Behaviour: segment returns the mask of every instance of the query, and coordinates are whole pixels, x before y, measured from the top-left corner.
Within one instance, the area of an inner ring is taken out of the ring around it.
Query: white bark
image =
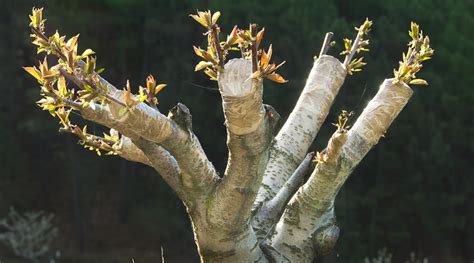
[[[311,166],[311,163],[314,157],[314,153],[310,152],[305,158],[285,184],[272,199],[264,203],[262,206],[252,219],[252,225],[256,232],[257,236],[260,240],[267,238],[270,230],[276,224],[289,200],[304,181],[304,178],[307,174]]]
[[[270,149],[270,157],[269,164],[266,168],[264,175],[263,182],[259,190],[255,204],[255,210],[263,202],[270,199],[278,192],[302,161],[325,119],[336,96],[346,76],[346,70],[338,60],[331,56],[324,55],[316,60],[307,80],[306,84],[301,94],[295,107],[276,137]]]
[[[144,103],[140,103],[133,107],[127,108],[112,102],[109,106],[112,117],[127,129],[138,135],[142,138],[148,141],[157,143],[166,149],[177,161],[183,173],[183,185],[188,189],[193,189],[210,190],[219,180],[214,167],[208,159],[197,138],[192,131],[191,122],[191,116],[188,109],[183,104],[178,104],[170,113],[170,118],[166,117],[158,111],[150,107]],[[117,90],[113,97],[120,101],[123,101],[123,92]]]
[[[369,103],[348,134],[336,132],[332,137],[326,150],[329,154],[327,162],[318,164],[309,179],[298,191],[288,204],[285,211],[273,232],[270,246],[290,262],[311,262],[316,255],[322,254],[337,241],[338,229],[335,225],[334,201],[339,190],[349,175],[366,154],[378,141],[409,100],[413,91],[406,85],[402,83],[393,84],[393,79],[387,79],[381,86],[377,94]]]
[[[202,217],[196,217],[194,225],[199,237],[200,228],[205,232],[198,241],[204,261],[213,262],[265,262],[266,258],[258,245],[258,241],[250,224],[251,208],[256,196],[268,158],[268,147],[270,143],[275,114],[271,108],[263,106],[262,98],[263,88],[261,79],[251,79],[251,62],[243,59],[234,59],[226,64],[224,70],[219,76],[218,81],[223,103],[223,109],[226,121],[227,135],[227,143],[229,151],[229,156],[226,170],[223,179],[210,196],[206,206],[207,214],[204,221]]]
[[[393,79],[385,80],[375,97],[369,103],[351,130],[338,130],[333,134],[324,152],[325,158],[312,168],[313,154],[307,152],[325,119],[347,73],[345,66],[332,56],[323,55],[316,60],[294,109],[277,135],[273,139],[273,129],[279,117],[275,110],[262,102],[263,87],[261,79],[252,79],[252,62],[244,59],[232,59],[217,76],[227,131],[228,161],[223,178],[219,178],[213,166],[207,158],[198,140],[192,131],[192,118],[187,107],[179,103],[167,116],[143,103],[130,107],[123,107],[123,93],[100,77],[101,84],[106,87],[110,101],[106,106],[93,104],[81,110],[81,115],[86,119],[114,129],[123,134],[120,143],[119,155],[128,160],[143,163],[154,168],[173,189],[184,203],[191,220],[201,262],[310,262],[317,256],[331,251],[339,235],[339,229],[336,224],[334,204],[338,192],[347,178],[366,154],[378,141],[411,97],[413,91],[403,83],[393,83]],[[328,34],[320,54],[326,53],[331,34]],[[68,75],[70,79],[80,85],[81,80],[76,75]],[[309,179],[304,183],[305,176],[313,169]]]

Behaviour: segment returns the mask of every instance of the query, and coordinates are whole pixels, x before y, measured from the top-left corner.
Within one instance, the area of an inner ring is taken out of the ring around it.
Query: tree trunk
[[[263,104],[263,77],[278,82],[286,81],[274,71],[279,67],[269,63],[272,51],[257,51],[264,31],[257,32],[254,24],[248,31],[234,30],[223,45],[219,40],[219,28],[216,23],[220,13],[200,12],[193,18],[208,29],[209,46],[207,50],[195,49],[196,53],[207,61],[201,61],[196,68],[205,67],[207,73],[218,81],[227,133],[228,162],[224,175],[220,177],[206,155],[192,128],[192,117],[188,108],[179,102],[166,116],[159,111],[151,97],[157,93],[155,80],[151,76],[147,80],[147,88],[141,90],[140,102],[128,89],[123,91],[116,88],[90,69],[92,61],[89,54],[86,60],[72,56],[75,40],[54,39],[45,37],[42,16],[34,8],[31,25],[37,44],[63,61],[50,69],[45,61],[40,67],[41,71],[31,67],[25,69],[39,80],[44,95],[43,108],[51,110],[51,106],[61,109],[54,111],[64,125],[62,129],[79,136],[86,147],[99,151],[105,149],[128,160],[145,164],[155,169],[183,201],[191,220],[195,239],[202,262],[312,262],[314,258],[329,253],[333,248],[339,235],[334,206],[336,196],[349,175],[384,134],[411,97],[413,90],[405,83],[423,84],[425,80],[413,79],[424,61],[432,54],[428,38],[423,36],[416,24],[412,23],[410,34],[413,40],[394,78],[386,79],[350,129],[348,123],[350,114],[344,111],[338,118],[337,129],[329,140],[326,149],[316,153],[307,153],[347,75],[360,70],[362,59],[351,59],[369,43],[363,39],[373,22],[367,20],[359,29],[354,43],[346,45],[344,64],[334,57],[325,54],[329,47],[332,33],[328,33],[319,56],[315,61],[306,83],[292,112],[280,130],[274,131],[280,115],[270,106]],[[69,123],[64,110],[66,106],[78,111],[84,119],[112,128],[110,135],[100,139]],[[65,79],[75,84],[84,92],[94,92],[95,99],[76,98],[61,89]],[[240,42],[243,58],[233,59],[224,64],[227,48]],[[58,85],[58,91],[52,87],[53,83]]]

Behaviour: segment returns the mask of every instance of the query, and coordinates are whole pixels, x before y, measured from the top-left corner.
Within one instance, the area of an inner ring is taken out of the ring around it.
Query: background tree
[[[334,255],[347,262],[346,255],[357,256],[373,255],[381,246],[391,247],[395,258],[405,257],[412,249],[433,259],[454,261],[453,257],[469,259],[473,235],[468,198],[473,190],[468,161],[472,156],[472,142],[460,138],[472,138],[472,129],[469,125],[472,94],[468,88],[471,81],[467,76],[472,38],[469,33],[471,3],[460,1],[435,2],[429,1],[386,3],[363,1],[356,4],[316,1],[292,5],[276,2],[270,6],[246,2],[237,6],[224,3],[198,4],[194,2],[166,3],[139,1],[111,1],[78,3],[74,1],[48,1],[49,25],[59,25],[69,36],[78,31],[82,32],[81,41],[101,54],[101,65],[113,65],[104,72],[114,83],[123,83],[130,77],[133,88],[139,85],[132,81],[143,79],[157,68],[159,80],[174,84],[161,92],[160,101],[161,108],[169,108],[181,98],[194,114],[194,127],[217,170],[222,171],[225,160],[225,135],[220,130],[207,128],[223,122],[215,104],[199,103],[203,101],[217,101],[219,94],[207,87],[213,87],[198,75],[179,73],[192,71],[196,62],[189,43],[198,43],[202,33],[194,30],[185,14],[200,8],[218,9],[233,16],[220,17],[223,28],[231,29],[233,24],[245,25],[248,20],[267,25],[266,35],[277,49],[275,61],[288,61],[281,74],[291,81],[285,88],[274,86],[268,81],[265,85],[265,101],[275,106],[285,119],[304,82],[311,59],[297,59],[313,57],[323,39],[325,30],[335,31],[338,38],[352,35],[347,30],[368,15],[378,23],[371,33],[371,52],[365,54],[368,64],[362,73],[347,79],[339,97],[311,149],[318,150],[324,148],[340,109],[351,109],[360,114],[367,98],[372,97],[382,78],[395,67],[406,37],[405,29],[410,20],[416,19],[429,31],[437,52],[436,59],[424,69],[424,77],[430,81],[430,92],[417,92],[391,129],[386,137],[358,168],[342,191],[336,203],[339,223],[344,232]],[[106,250],[119,257],[153,257],[153,251],[162,244],[170,260],[193,254],[192,241],[187,223],[178,202],[148,169],[125,167],[126,170],[136,170],[135,176],[128,176],[130,212],[129,221],[120,225],[116,218],[121,198],[117,174],[120,167],[112,158],[99,162],[91,155],[71,145],[73,156],[62,151],[71,138],[54,135],[55,124],[33,107],[16,107],[16,101],[30,101],[29,105],[38,100],[37,89],[32,86],[25,94],[24,83],[32,83],[19,69],[21,65],[33,63],[36,59],[29,45],[24,15],[33,4],[27,0],[13,3],[6,2],[2,12],[2,58],[9,62],[0,67],[5,89],[12,99],[2,101],[2,136],[2,164],[5,168],[2,178],[1,203],[5,215],[11,203],[23,209],[48,209],[58,214],[63,239],[60,243],[66,255],[73,256],[71,221],[72,173],[80,174],[82,183],[83,221],[85,225],[86,255],[99,252],[102,259]],[[168,231],[157,230],[156,225],[165,225]],[[176,243],[176,237],[182,245],[175,248],[169,245]],[[415,136],[413,131],[422,132],[427,136]],[[173,42],[173,47],[163,44],[165,40]],[[65,158],[76,159],[78,163],[68,162]],[[339,40],[334,50],[341,50]],[[387,232],[387,227],[398,230]],[[106,238],[114,233],[115,239]],[[274,35],[281,30],[284,34]],[[459,38],[460,42],[449,41]]]

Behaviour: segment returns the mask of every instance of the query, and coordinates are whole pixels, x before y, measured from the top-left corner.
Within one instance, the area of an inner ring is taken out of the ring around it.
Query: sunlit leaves
[[[366,19],[360,27],[355,27],[355,30],[358,31],[359,34],[363,35],[367,35],[369,31],[370,31],[373,24],[373,21],[370,20],[369,21],[367,17]]]
[[[328,155],[326,153],[317,151],[314,158],[314,161],[319,164],[324,163],[328,160]]]
[[[415,79],[411,80],[408,84],[421,85],[428,85],[428,82],[426,80],[420,79]]]
[[[30,20],[30,27],[32,27],[38,29],[42,32],[44,29],[44,22],[47,20],[43,19],[43,8],[35,8],[33,7],[31,16],[30,14],[29,16]]]
[[[86,124],[82,129],[77,125],[69,123],[69,125],[64,127],[59,131],[76,135],[79,139],[78,143],[88,149],[97,153],[100,157],[104,151],[106,155],[117,155],[120,151],[120,143],[121,139],[119,134],[115,130],[111,130],[109,134],[103,133],[103,137],[88,133]],[[61,116],[64,116],[64,113],[67,114],[67,112],[60,111]]]
[[[96,57],[88,56],[86,56],[86,62],[84,66],[84,70],[86,74],[90,75],[95,71],[96,65]]]
[[[429,85],[426,81],[422,79],[416,78],[416,74],[421,70],[422,66],[422,62],[431,59],[432,55],[434,54],[434,50],[430,47],[429,38],[428,36],[424,36],[423,33],[418,24],[411,22],[409,33],[409,35],[412,39],[409,43],[407,52],[402,54],[402,61],[399,62],[399,66],[398,70],[394,70],[394,83],[401,82],[409,84],[420,85]]]
[[[94,51],[90,49],[86,49],[79,57],[79,59],[82,59],[90,56],[91,55],[95,54],[95,52]]]
[[[348,66],[349,69],[348,73],[351,74],[354,72],[357,72],[362,71],[362,67],[366,65],[368,63],[363,62],[363,57],[360,57],[360,58],[352,60]]]
[[[234,26],[234,27],[231,32],[227,37],[226,41],[225,42],[221,44],[224,51],[225,50],[239,50],[239,49],[234,47],[234,46],[239,44],[241,40],[238,35],[239,28],[238,30],[237,26]]]
[[[161,90],[167,86],[166,84],[157,84],[156,80],[155,79],[152,75],[149,75],[146,79],[146,89],[140,86],[139,96],[139,100],[143,102],[144,101],[145,101],[150,105],[154,107],[156,107],[157,104],[158,106],[158,101],[156,97],[155,97]],[[143,94],[145,95],[145,99],[143,101]]]
[[[204,69],[208,67],[211,67],[213,65],[212,62],[204,61],[200,61],[195,67],[195,71],[199,71]]]
[[[69,118],[70,112],[72,111],[71,109],[67,110],[63,107],[61,107],[55,111],[55,113],[58,117],[60,120],[60,122],[63,126],[63,128],[69,128],[71,124]]]
[[[197,11],[197,14],[195,15],[190,15],[192,18],[204,27],[208,29],[209,30],[211,29],[212,25],[216,23],[220,15],[220,12],[216,12],[213,16],[209,9],[208,11]]]
[[[345,38],[343,39],[344,45],[345,50],[340,53],[340,55],[349,55],[351,53],[352,39]]]
[[[198,57],[202,59],[195,67],[195,71],[199,71],[203,70],[205,74],[209,76],[211,80],[217,80],[218,74],[224,70],[224,63],[229,51],[234,50],[240,50],[243,58],[252,60],[253,69],[252,78],[265,78],[280,83],[288,82],[284,78],[275,72],[283,63],[279,65],[269,63],[271,56],[271,46],[267,54],[264,50],[258,50],[263,38],[264,28],[257,32],[257,25],[251,24],[248,30],[243,30],[234,26],[231,32],[227,37],[226,41],[219,42],[220,27],[216,23],[221,14],[219,11],[213,14],[209,11],[203,12],[198,10],[197,14],[189,15],[197,22],[207,29],[204,35],[206,35],[208,40],[208,45],[206,50],[197,47],[193,47],[194,51]],[[261,61],[258,63],[258,56],[261,56]]]
[[[132,107],[136,105],[141,102],[132,94],[131,88],[129,80],[127,80],[126,85],[126,86],[123,91],[123,101],[128,108]]]
[[[354,41],[351,39],[345,38],[343,39],[344,45],[344,50],[339,54],[345,56],[344,64],[348,73],[351,74],[355,72],[361,71],[363,66],[367,64],[363,61],[363,57],[353,59],[353,56],[357,53],[369,51],[367,47],[369,44],[369,40],[364,38],[368,33],[371,29],[373,22],[367,18],[366,19],[361,26],[355,28],[357,35]]]
[[[217,80],[217,72],[210,68],[206,68],[204,72],[208,77],[209,75],[210,80],[218,81]]]
[[[338,128],[337,131],[340,132],[346,132],[350,127],[349,122],[354,113],[353,111],[347,112],[349,111],[344,110],[343,109],[338,117],[337,122],[332,124]]]
[[[137,95],[133,95],[130,83],[127,79],[126,88],[125,86],[123,93],[123,101],[128,108],[134,107],[136,105],[142,102],[146,102],[147,103],[154,108],[158,105],[158,101],[156,95],[163,89],[168,85],[164,84],[158,84],[153,76],[149,75],[146,79],[146,83],[145,87],[139,86],[139,91]]]
[[[71,110],[93,107],[97,102],[104,103],[114,102],[126,106],[108,94],[108,90],[101,80],[99,74],[103,69],[96,70],[97,60],[92,49],[86,49],[78,55],[78,34],[66,40],[66,36],[62,36],[56,31],[52,36],[46,36],[42,8],[33,8],[30,18],[30,25],[32,42],[38,49],[38,53],[44,52],[58,57],[58,63],[50,68],[47,57],[37,66],[24,67],[24,70],[35,78],[41,86],[41,98],[37,103],[43,110],[47,110],[53,117],[57,117],[61,125],[60,131],[74,134],[79,137],[80,142],[85,148],[95,151],[99,156],[104,152],[108,154],[117,154],[120,148],[120,137],[117,132],[101,137],[87,133],[87,126],[81,128],[77,125],[71,123],[70,116]],[[129,107],[143,101],[156,105],[157,101],[155,97],[166,85],[157,84],[153,76],[148,76],[145,89],[141,87],[143,100],[139,101],[131,92],[129,83],[124,93],[124,99]],[[69,88],[67,80],[73,82],[81,89],[77,92]],[[219,15],[215,15],[211,20],[217,20]]]
[[[219,38],[220,32],[220,28],[217,23],[221,13],[218,11],[213,14],[209,11],[197,11],[197,15],[189,15],[200,24],[208,30],[204,34],[207,38],[208,42],[206,51],[197,47],[193,47],[195,52],[204,61],[200,61],[196,66],[195,71],[204,70],[205,73],[210,71],[215,72],[221,72],[223,69],[227,53],[237,41],[235,26],[234,29],[225,42],[220,42]],[[211,77],[212,80],[216,79]]]
[[[251,78],[266,78],[272,81],[279,83],[284,83],[288,81],[283,78],[283,77],[275,72],[276,70],[282,66],[285,62],[285,61],[277,65],[273,63],[271,65],[270,62],[273,53],[272,49],[272,45],[270,45],[270,46],[267,52],[266,52],[262,48],[258,66],[258,70],[252,73]]]
[[[36,67],[24,67],[22,68],[26,71],[31,75],[37,80],[39,81],[42,80],[41,73]]]

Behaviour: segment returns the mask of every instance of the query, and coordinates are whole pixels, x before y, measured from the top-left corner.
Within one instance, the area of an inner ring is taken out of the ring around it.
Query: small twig
[[[124,107],[128,107],[126,105],[115,98],[106,93],[102,92],[97,88],[95,84],[87,80],[81,80],[76,76],[75,75],[68,72],[64,68],[60,67],[59,72],[67,79],[73,82],[79,88],[84,90],[84,83],[94,88],[99,94],[103,96],[109,100],[114,102]]]
[[[32,32],[37,36],[44,40],[45,41],[49,43],[49,39],[39,30],[37,28],[31,27]],[[61,53],[61,51],[56,48],[58,47],[54,46],[56,49],[55,51],[57,56],[59,56],[62,60],[66,61],[67,59],[65,55]]]
[[[255,39],[252,43],[251,48],[252,69],[252,73],[258,71],[257,48],[255,44],[256,42],[256,40]],[[252,38],[256,38],[257,30],[257,25],[255,24],[251,24],[250,26],[250,30],[252,34]]]
[[[320,57],[326,54],[330,46],[330,44],[331,40],[334,35],[333,32],[330,32],[326,33],[324,41],[320,52],[319,57]]]
[[[158,109],[156,105],[153,100],[153,97],[148,93],[147,89],[145,89],[143,90],[145,94],[147,97],[149,104],[153,109],[158,110]]]
[[[362,38],[362,37],[364,34],[364,33],[359,31],[353,44],[351,48],[351,50],[350,54],[346,55],[343,65],[347,68],[356,52],[359,46],[359,43]]]
[[[90,136],[92,140],[102,141],[109,144],[115,144],[116,142],[112,140],[104,138],[105,137],[98,136],[91,134],[87,133],[87,136]],[[59,130],[59,133],[67,133],[75,135],[79,137],[79,134],[76,133],[72,127],[76,127],[76,125],[73,125],[66,128],[65,127],[61,127]],[[87,141],[87,144],[93,146],[97,148],[102,148],[101,144],[93,141]]]
[[[214,49],[215,47],[219,60],[219,65],[223,70],[224,66],[224,58],[221,46],[220,47],[220,42],[218,32],[218,26],[215,24],[213,24],[211,30],[211,35],[213,39],[214,45]]]
[[[73,108],[82,109],[83,107],[81,103],[71,100],[70,99],[62,98],[61,101],[68,106]]]

